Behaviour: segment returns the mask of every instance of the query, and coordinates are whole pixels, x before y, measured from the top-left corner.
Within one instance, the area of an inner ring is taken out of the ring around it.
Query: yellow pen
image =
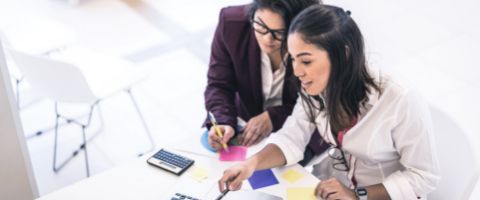
[[[210,120],[212,124],[215,131],[220,138],[223,139],[223,135],[220,129],[217,125],[217,123],[216,119],[215,119],[213,114],[210,112],[208,112],[209,116],[210,116]],[[229,152],[227,146],[227,144],[223,142],[222,143],[223,149],[227,152]]]

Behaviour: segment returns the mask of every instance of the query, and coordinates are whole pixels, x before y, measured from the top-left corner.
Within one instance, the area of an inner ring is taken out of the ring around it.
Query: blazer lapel
[[[251,36],[249,47],[250,51],[249,52],[249,58],[250,58],[249,62],[250,80],[253,87],[252,86],[253,92],[252,90],[253,97],[255,101],[255,105],[248,105],[248,107],[253,107],[255,112],[251,114],[259,114],[262,110],[263,112],[263,102],[264,104],[261,73],[261,54],[259,46],[253,31],[251,31]]]

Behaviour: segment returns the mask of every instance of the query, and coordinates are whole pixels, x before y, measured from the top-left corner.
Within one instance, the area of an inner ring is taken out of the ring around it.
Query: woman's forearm
[[[277,145],[273,144],[268,144],[268,145],[263,148],[263,149],[247,160],[247,164],[255,166],[256,171],[257,170],[266,169],[280,166],[285,165],[286,161],[285,156],[284,156],[282,151],[281,150]]]
[[[365,187],[365,188],[367,191],[367,196],[369,200],[389,200],[391,199],[386,189],[383,185],[384,184],[377,184],[373,185]]]

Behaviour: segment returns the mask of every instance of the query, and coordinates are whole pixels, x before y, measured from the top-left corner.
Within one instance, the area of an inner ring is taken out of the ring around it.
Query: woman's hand
[[[233,137],[235,132],[233,128],[231,126],[227,125],[217,125],[218,129],[219,128],[223,135],[223,139],[218,136],[216,132],[214,127],[212,126],[209,131],[208,136],[208,141],[209,145],[218,151],[219,150],[223,149],[222,143],[228,144],[226,143]]]
[[[353,190],[350,189],[345,186],[335,178],[331,178],[320,182],[317,186],[315,191],[315,195],[325,200],[357,200],[357,198]]]
[[[222,177],[218,182],[220,191],[223,192],[225,189],[225,185],[228,185],[229,189],[235,191],[235,190],[239,190],[241,187],[242,182],[248,178],[252,175],[255,169],[255,164],[253,164],[247,161],[246,161],[239,164],[229,168],[228,169],[224,171],[224,173]]]
[[[258,143],[263,139],[269,136],[273,129],[273,126],[269,115],[267,111],[264,112],[250,119],[243,130],[241,144],[245,146],[250,146]]]

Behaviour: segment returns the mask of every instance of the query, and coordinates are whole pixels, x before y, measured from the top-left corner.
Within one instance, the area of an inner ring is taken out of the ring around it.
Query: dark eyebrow
[[[311,53],[307,52],[303,52],[298,54],[294,57],[299,57],[309,55],[313,55]]]

